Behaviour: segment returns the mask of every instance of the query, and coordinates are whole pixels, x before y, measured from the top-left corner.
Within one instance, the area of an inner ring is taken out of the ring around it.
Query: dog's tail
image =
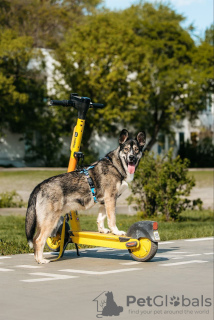
[[[33,237],[35,232],[36,226],[36,202],[37,196],[39,189],[40,188],[36,187],[31,194],[29,199],[28,206],[26,214],[25,226],[25,230],[28,243],[30,248],[33,248]]]

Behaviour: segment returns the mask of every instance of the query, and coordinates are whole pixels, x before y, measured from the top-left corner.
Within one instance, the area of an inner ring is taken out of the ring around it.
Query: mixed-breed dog
[[[39,263],[47,263],[51,260],[43,259],[43,253],[44,247],[47,239],[51,234],[61,216],[72,210],[86,210],[92,207],[95,203],[94,197],[87,176],[79,170],[55,176],[45,180],[35,187],[29,198],[28,206],[26,214],[26,234],[29,246],[34,249],[35,260]],[[93,164],[88,173],[96,191],[96,201],[99,205],[99,211],[97,221],[98,231],[102,233],[107,233],[111,232],[116,235],[125,235],[125,232],[118,229],[116,225],[116,218],[115,211],[117,199],[128,186],[128,183],[132,181],[137,167],[142,156],[142,151],[146,141],[146,135],[144,131],[139,132],[135,139],[130,138],[128,130],[124,129],[120,132],[119,141],[119,146],[114,150],[108,153],[105,157]],[[104,223],[106,216],[109,229],[104,227]]]

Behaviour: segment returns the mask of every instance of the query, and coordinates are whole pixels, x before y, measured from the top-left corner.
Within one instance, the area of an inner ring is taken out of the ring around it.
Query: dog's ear
[[[140,147],[142,149],[146,142],[146,133],[143,131],[142,131],[138,133],[137,136],[136,140],[137,140]]]
[[[127,139],[129,135],[129,132],[125,129],[123,129],[120,134],[119,140],[119,144],[121,144],[125,143],[125,142]]]

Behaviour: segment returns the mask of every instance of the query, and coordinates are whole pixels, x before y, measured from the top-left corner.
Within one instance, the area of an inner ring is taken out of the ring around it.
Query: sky
[[[176,12],[182,14],[187,18],[185,22],[181,26],[186,27],[193,23],[195,27],[195,34],[201,37],[203,37],[205,29],[210,26],[214,20],[214,15],[213,0],[170,0],[171,3]],[[137,4],[139,2],[136,0],[104,0],[105,6],[110,9],[123,9],[127,8],[133,4]],[[154,0],[148,0],[148,2],[157,2]]]

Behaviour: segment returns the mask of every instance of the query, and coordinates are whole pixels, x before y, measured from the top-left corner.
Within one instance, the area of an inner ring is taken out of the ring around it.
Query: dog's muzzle
[[[132,155],[129,156],[128,167],[128,171],[130,174],[134,174],[135,171],[136,157]]]

